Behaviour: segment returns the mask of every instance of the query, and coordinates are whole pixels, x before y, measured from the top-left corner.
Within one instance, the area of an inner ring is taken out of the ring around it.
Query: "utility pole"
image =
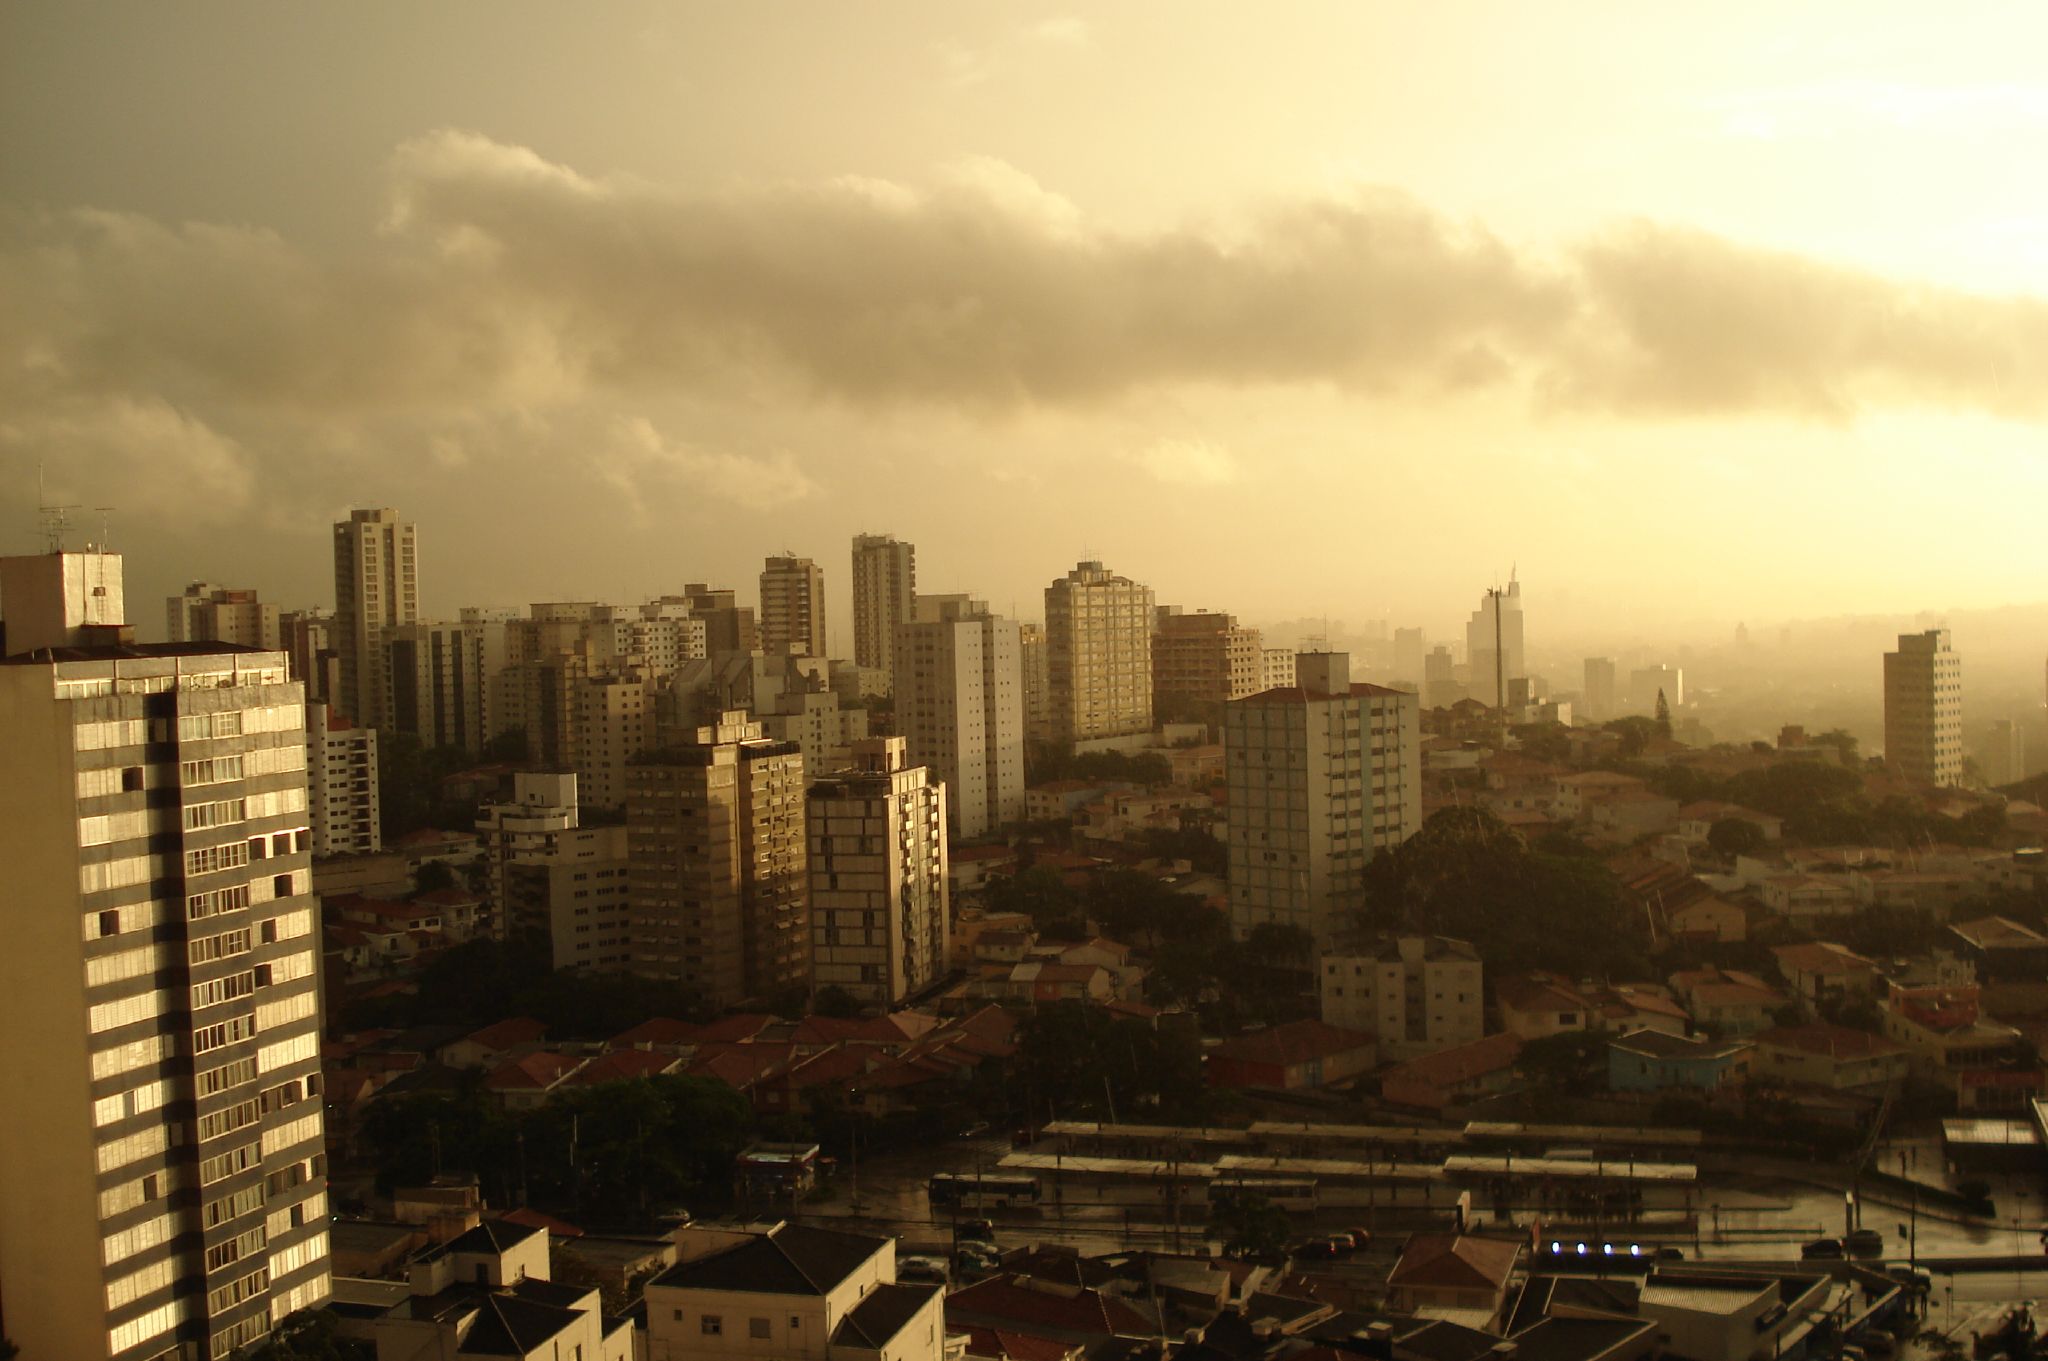
[[[1494,651],[1495,660],[1496,698],[1495,713],[1496,717],[1499,749],[1506,750],[1507,726],[1505,703],[1505,674],[1503,636],[1502,603],[1505,594],[1500,587],[1492,587],[1487,593],[1492,609],[1496,645]]]

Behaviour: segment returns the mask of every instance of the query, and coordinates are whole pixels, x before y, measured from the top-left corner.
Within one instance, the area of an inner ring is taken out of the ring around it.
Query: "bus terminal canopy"
[[[1038,1153],[1014,1152],[1001,1158],[1000,1167],[1009,1170],[1065,1174],[1122,1176],[1139,1179],[1211,1180],[1218,1173],[1216,1164],[1192,1161],[1168,1161],[1079,1156],[1060,1156]]]
[[[1218,1160],[1217,1165],[1222,1172],[1233,1175],[1301,1176],[1332,1179],[1357,1178],[1380,1180],[1431,1181],[1440,1179],[1441,1171],[1435,1164],[1277,1157],[1226,1156]]]
[[[1688,1183],[1697,1180],[1697,1170],[1694,1164],[1570,1159],[1559,1158],[1459,1155],[1446,1159],[1442,1169],[1447,1176],[1469,1175],[1672,1183]]]

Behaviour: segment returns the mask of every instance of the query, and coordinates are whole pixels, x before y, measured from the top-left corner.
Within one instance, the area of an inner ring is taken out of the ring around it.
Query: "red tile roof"
[[[584,1231],[575,1225],[531,1209],[525,1207],[496,1216],[499,1220],[525,1227],[543,1229],[553,1237],[575,1238],[584,1236]]]
[[[1442,1088],[1453,1086],[1510,1067],[1518,1058],[1523,1042],[1510,1032],[1501,1032],[1476,1041],[1415,1059],[1389,1070],[1387,1078]]]
[[[993,1277],[951,1293],[944,1301],[949,1323],[959,1314],[1017,1322],[1028,1332],[1033,1325],[1081,1335],[1151,1337],[1156,1327],[1123,1301],[1102,1292],[1010,1275]]]
[[[570,1079],[570,1086],[594,1086],[612,1082],[640,1080],[657,1075],[680,1064],[680,1058],[673,1054],[634,1049],[611,1050],[591,1060]]]
[[[485,1077],[485,1087],[495,1091],[522,1090],[547,1090],[557,1085],[584,1063],[582,1056],[537,1050],[508,1059],[491,1069]]]
[[[1388,1279],[1389,1286],[1496,1290],[1504,1288],[1521,1254],[1522,1242],[1456,1234],[1420,1233],[1411,1236]]]
[[[1225,1042],[1211,1051],[1211,1055],[1235,1062],[1272,1063],[1289,1066],[1356,1050],[1374,1044],[1374,1037],[1366,1033],[1332,1026],[1318,1020],[1300,1020],[1282,1024]]]
[[[963,1334],[967,1337],[966,1354],[971,1357],[988,1358],[992,1361],[1066,1361],[1081,1350],[1078,1345],[1019,1331],[999,1328],[971,1326],[960,1327],[948,1326],[947,1333],[957,1336]]]
[[[1757,1034],[1754,1039],[1755,1044],[1793,1050],[1838,1061],[1903,1054],[1907,1052],[1904,1047],[1880,1035],[1865,1031],[1823,1023],[1813,1023],[1794,1027],[1779,1027]]]
[[[616,1049],[642,1047],[680,1047],[694,1042],[700,1033],[700,1027],[677,1019],[657,1017],[642,1022],[608,1041],[608,1047]]]
[[[464,1041],[495,1051],[503,1052],[519,1044],[537,1043],[545,1037],[546,1027],[540,1021],[527,1017],[516,1017],[499,1021],[464,1036]]]

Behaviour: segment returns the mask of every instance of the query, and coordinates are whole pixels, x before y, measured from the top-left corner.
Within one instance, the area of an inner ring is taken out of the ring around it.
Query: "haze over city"
[[[823,556],[868,527],[915,536],[932,585],[1024,607],[1076,557],[1097,556],[1177,599],[1269,623],[1307,617],[1456,629],[1479,589],[1520,568],[1550,646],[1709,643],[1790,620],[2036,605],[2048,310],[2048,188],[2016,171],[2048,152],[2048,102],[2033,64],[2047,21],[2029,5],[1973,7],[1968,25],[1918,7],[1731,5],[1691,19],[1608,6],[1296,7],[1265,17],[1218,5],[734,8],[685,6],[272,9],[13,4],[0,19],[0,532],[13,552],[32,547],[38,463],[52,501],[102,507],[140,596],[169,595],[188,577],[257,582],[279,600],[318,601],[327,565],[300,546],[354,504],[398,504],[429,529],[433,607],[650,594],[680,578],[743,579],[783,546]]]

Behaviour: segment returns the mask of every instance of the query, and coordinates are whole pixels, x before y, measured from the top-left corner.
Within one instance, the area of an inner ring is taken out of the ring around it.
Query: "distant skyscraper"
[[[889,670],[892,665],[895,626],[911,620],[915,588],[915,546],[886,535],[856,535],[852,545],[852,570],[854,633],[854,660],[858,666]]]
[[[786,555],[768,558],[760,579],[761,618],[760,623],[762,646],[769,652],[822,658],[828,656],[823,570],[809,559]]]
[[[1949,630],[1939,629],[1899,636],[1897,650],[1884,655],[1885,756],[1907,777],[1935,785],[1954,786],[1962,782],[1962,690],[1960,657],[1951,650]]]
[[[336,604],[333,639],[340,663],[340,692],[331,700],[350,718],[377,728],[388,724],[385,646],[388,633],[395,626],[420,622],[416,527],[392,509],[356,509],[349,520],[334,525],[334,557]]]
[[[401,624],[388,631],[385,642],[388,705],[387,730],[410,734],[425,748],[450,747],[478,754],[492,733],[486,733],[489,679],[485,663],[485,634],[481,627],[460,623]]]
[[[1356,908],[1365,865],[1374,855],[1411,837],[1422,822],[1418,697],[1385,687],[1350,683],[1347,653],[1306,653],[1297,659],[1299,689],[1266,692],[1226,704],[1224,729],[1227,789],[1228,883],[1233,930],[1241,937],[1267,923],[1301,927],[1325,950],[1350,928],[1347,914]]]
[[[813,780],[807,793],[813,986],[839,986],[864,1003],[892,1007],[938,980],[946,970],[950,924],[946,823],[946,790],[925,766],[908,764],[906,741],[899,737],[880,737],[855,743],[854,768]]]
[[[634,973],[690,985],[713,1007],[724,1007],[807,983],[811,949],[805,825],[805,773],[798,745],[768,740],[743,711],[733,711],[696,730],[678,745],[645,753],[628,768],[627,809]]]
[[[282,647],[277,607],[262,603],[254,590],[219,588],[200,581],[189,585],[184,593],[167,601],[167,637],[170,642],[220,642],[274,650]]]
[[[1632,714],[1653,715],[1660,692],[1673,711],[1684,704],[1684,673],[1682,668],[1663,664],[1634,669],[1631,673],[1628,689],[1628,708]]]
[[[1220,717],[1222,703],[1258,692],[1262,687],[1263,653],[1259,631],[1240,626],[1234,616],[1203,611],[1189,614],[1171,606],[1156,608],[1152,653],[1154,717],[1172,712],[1213,722]]]
[[[908,760],[932,770],[934,780],[944,783],[952,829],[961,839],[973,839],[1023,817],[1025,727],[1020,625],[963,606],[939,618],[899,626],[893,682],[896,723],[908,740]],[[934,602],[921,598],[920,612]]]
[[[1996,720],[1992,723],[1986,755],[1983,765],[1985,782],[1994,788],[2015,783],[2026,777],[2024,731],[2010,718]]]
[[[1049,702],[1053,740],[1069,745],[1094,739],[1149,733],[1153,727],[1151,646],[1155,599],[1150,588],[1109,572],[1100,561],[1082,561],[1064,578],[1051,583],[1045,591]]]
[[[1505,655],[1497,671],[1503,680],[1525,675],[1524,628],[1519,582],[1512,574],[1510,583],[1499,598],[1488,593],[1470,617],[1466,629],[1466,654],[1469,667],[1471,696],[1492,707],[1505,701],[1504,688],[1496,690],[1496,651]],[[1498,648],[1496,644],[1496,609],[1499,613]]]
[[[1584,659],[1583,703],[1586,717],[1595,720],[1604,721],[1615,716],[1617,668],[1614,658],[1597,657]]]
[[[1048,655],[1045,631],[1042,625],[1029,622],[1019,622],[1019,660],[1022,679],[1022,705],[1025,736],[1028,741],[1047,742],[1052,741],[1052,725]]]
[[[329,1297],[328,1234],[320,1072],[319,942],[312,898],[303,698],[281,651],[221,652],[201,642],[101,647],[119,637],[120,558],[98,553],[0,560],[0,605],[7,613],[10,653],[33,647],[80,648],[52,662],[18,657],[0,668],[0,857],[8,865],[7,948],[0,952],[0,1022],[10,1036],[0,1130],[0,1309],[24,1359],[219,1358],[264,1340],[276,1320]]]
[[[683,599],[692,617],[703,621],[706,626],[705,647],[707,657],[729,652],[747,653],[759,650],[761,643],[755,610],[736,604],[736,593],[730,589],[714,589],[703,583],[690,583],[685,586]]]
[[[1425,677],[1424,662],[1427,650],[1426,634],[1422,628],[1397,628],[1394,632],[1394,674],[1396,681],[1420,690]]]
[[[1424,678],[1421,698],[1424,706],[1431,709],[1446,708],[1467,697],[1466,687],[1457,680],[1455,660],[1449,648],[1439,644],[1424,658]]]

